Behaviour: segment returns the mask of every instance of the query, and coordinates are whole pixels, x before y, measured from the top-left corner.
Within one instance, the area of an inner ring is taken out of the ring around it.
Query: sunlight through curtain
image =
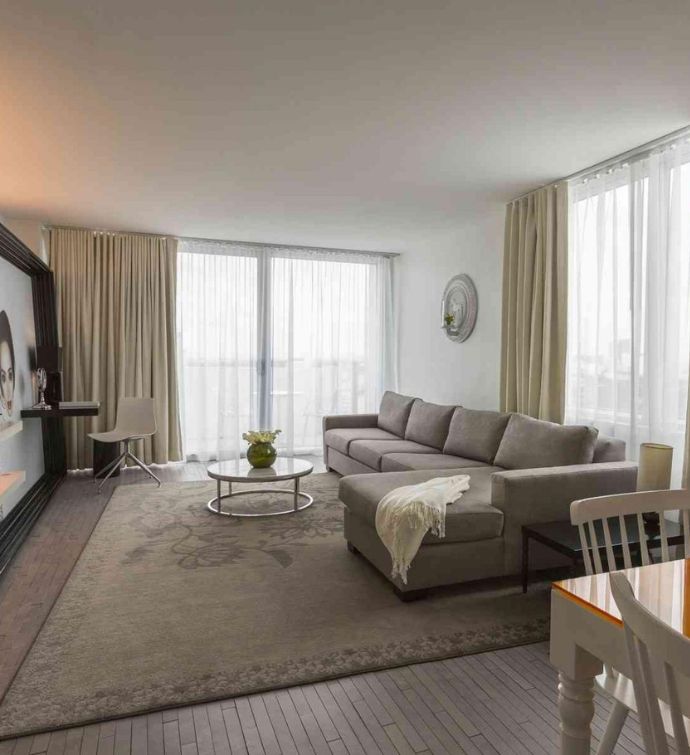
[[[637,458],[639,443],[651,440],[675,446],[673,484],[680,484],[685,444],[690,342],[690,149],[686,140],[657,153],[570,187],[570,215],[569,318],[566,415],[568,422],[593,423],[604,433],[626,440],[629,458]]]
[[[178,262],[178,344],[183,442],[187,458],[204,460],[236,458],[247,449],[240,435],[247,429],[281,428],[276,446],[285,455],[322,453],[321,418],[327,414],[375,411],[384,389],[396,387],[395,333],[393,315],[391,258],[381,255],[245,245],[215,242],[180,241]]]

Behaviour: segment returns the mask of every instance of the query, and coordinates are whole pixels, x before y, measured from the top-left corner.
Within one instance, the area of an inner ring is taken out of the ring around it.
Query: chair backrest
[[[669,511],[678,511],[682,521],[685,557],[690,557],[689,541],[690,531],[690,490],[661,490],[603,496],[575,501],[570,506],[571,522],[578,527],[585,566],[587,574],[618,570],[609,520],[613,520],[617,529],[625,568],[632,568],[630,545],[630,536],[646,532],[643,514],[657,514],[659,519],[659,540],[663,562],[671,559],[668,540],[667,523],[664,514]],[[641,557],[644,565],[651,563],[646,536],[639,537]],[[603,547],[606,555],[606,568],[602,561],[600,551]],[[639,538],[633,537],[632,543]]]
[[[140,437],[153,435],[156,431],[156,424],[154,406],[154,399],[150,398],[123,397],[119,399],[115,429],[127,434],[131,437]]]
[[[635,598],[631,585],[622,572],[609,574],[611,590],[623,620],[626,642],[639,718],[646,751],[658,755],[668,755],[669,750],[659,702],[660,696],[669,706],[677,754],[690,755],[686,731],[678,692],[677,675],[690,677],[690,640],[660,620],[650,612]],[[653,670],[657,669],[657,678],[662,683],[657,687]]]

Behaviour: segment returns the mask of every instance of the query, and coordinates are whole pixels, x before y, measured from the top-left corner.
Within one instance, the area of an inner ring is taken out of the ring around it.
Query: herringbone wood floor
[[[197,755],[273,754],[338,755],[436,753],[490,753],[536,755],[559,752],[556,676],[548,661],[548,647],[545,643],[344,678],[339,680],[144,715],[0,742],[0,755]],[[15,560],[0,580],[0,695],[6,689],[49,612],[112,492],[97,496],[90,477],[75,474],[68,479],[43,514]],[[202,464],[184,464],[159,469],[165,481],[207,479]],[[633,720],[627,724],[616,751],[621,754],[640,755],[643,751],[638,725]],[[593,728],[595,738],[601,736],[610,702],[598,696]],[[143,472],[127,469],[113,485],[144,482]]]

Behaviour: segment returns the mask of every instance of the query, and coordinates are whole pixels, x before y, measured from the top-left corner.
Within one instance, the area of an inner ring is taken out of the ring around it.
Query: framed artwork
[[[57,347],[58,341],[53,277],[49,268],[0,223],[0,572],[19,546],[64,475],[64,435],[58,421],[47,419],[21,419],[21,412],[35,403],[36,348],[43,346]]]

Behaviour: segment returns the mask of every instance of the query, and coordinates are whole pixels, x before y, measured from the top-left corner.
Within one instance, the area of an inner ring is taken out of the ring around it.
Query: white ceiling
[[[489,204],[503,203],[515,195],[690,123],[690,3],[644,0],[196,0],[3,0],[0,28],[0,212],[10,217],[35,217],[52,222],[211,237],[362,248],[403,250],[462,227]]]

